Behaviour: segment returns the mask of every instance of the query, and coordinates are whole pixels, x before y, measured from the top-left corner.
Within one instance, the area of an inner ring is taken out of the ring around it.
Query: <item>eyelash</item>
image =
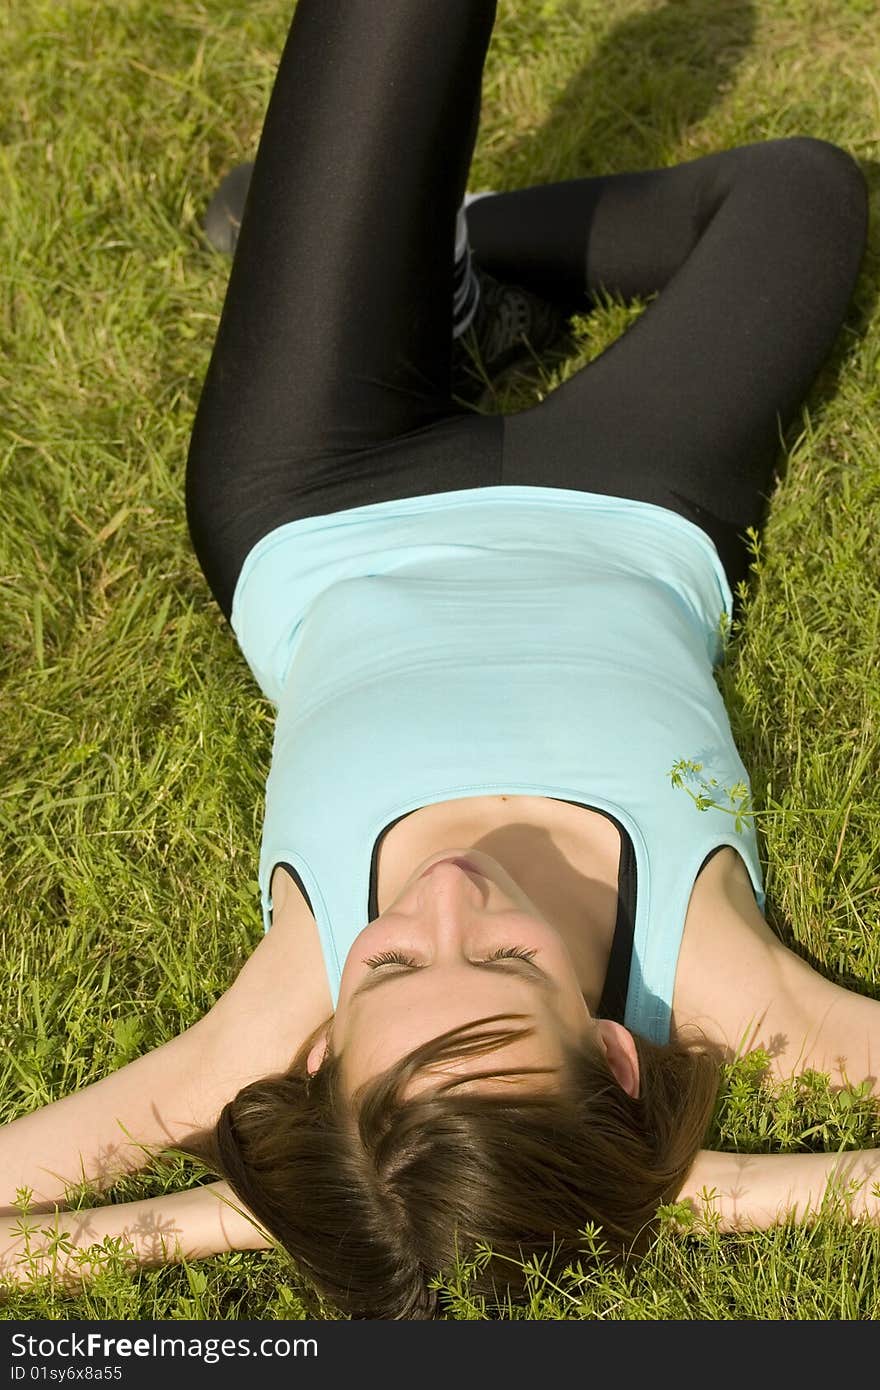
[[[410,957],[398,951],[390,950],[364,960],[372,970],[387,964],[396,964],[413,968],[417,968],[417,962]],[[515,947],[501,947],[491,954],[486,960],[508,959],[513,958],[531,961],[537,952],[533,949],[529,950]]]

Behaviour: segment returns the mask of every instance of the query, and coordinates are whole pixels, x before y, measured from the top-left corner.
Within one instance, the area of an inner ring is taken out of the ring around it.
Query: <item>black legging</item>
[[[628,297],[662,292],[621,339],[536,406],[511,415],[480,415],[450,399],[454,227],[466,186],[478,124],[483,66],[494,23],[497,0],[298,0],[267,111],[218,332],[192,432],[186,482],[187,515],[194,547],[212,592],[228,619],[237,577],[250,547],[282,523],[392,499],[502,484],[564,487],[656,503],[697,523],[715,540],[733,590],[750,566],[744,528],[762,525],[782,436],[834,341],[856,278],[866,239],[867,203],[864,179],[849,154],[812,138],[779,139],[732,149],[665,169],[564,181],[481,198],[467,209],[473,255],[489,271],[583,313],[598,286]]]

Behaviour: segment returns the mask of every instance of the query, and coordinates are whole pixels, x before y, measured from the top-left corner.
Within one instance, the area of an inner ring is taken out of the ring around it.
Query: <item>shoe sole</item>
[[[254,162],[247,162],[234,167],[222,180],[208,206],[202,224],[207,238],[212,247],[219,252],[230,256],[234,255]]]

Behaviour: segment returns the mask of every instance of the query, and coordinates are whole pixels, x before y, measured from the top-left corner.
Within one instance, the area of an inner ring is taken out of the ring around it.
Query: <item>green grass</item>
[[[207,246],[199,220],[222,172],[253,154],[293,7],[278,0],[125,0],[98,8],[86,0],[1,0],[0,49],[5,98],[0,116],[0,612],[0,811],[3,932],[0,944],[0,1122],[91,1082],[189,1026],[215,1002],[260,938],[257,854],[273,720],[207,590],[188,542],[182,503],[185,452],[230,267]],[[770,921],[783,939],[828,974],[873,995],[880,977],[880,356],[877,226],[846,324],[787,444],[783,471],[720,682],[752,784]],[[869,180],[876,222],[880,139],[880,37],[873,0],[504,0],[489,53],[472,187],[501,187],[664,164],[747,141],[804,133],[836,141],[856,155]],[[528,1318],[873,1318],[880,1310],[880,1232],[840,1226],[829,1216],[812,1227],[741,1236],[679,1235],[665,1224],[648,1259],[627,1275],[587,1263],[553,1288],[536,1273]],[[44,1285],[12,1293],[3,1316],[65,1318],[296,1318],[304,1315],[295,1278],[280,1255],[237,1254],[131,1276],[113,1262],[77,1296]],[[725,1143],[748,1150],[876,1144],[876,1108],[811,1076],[768,1102],[754,1058],[733,1068],[718,1124]],[[497,400],[498,410],[526,406],[608,345],[641,308],[611,304],[578,321],[579,355]],[[116,1199],[154,1195],[191,1180],[187,1165],[173,1164],[120,1184]],[[451,1318],[491,1317],[468,1293],[465,1273],[447,1288]]]

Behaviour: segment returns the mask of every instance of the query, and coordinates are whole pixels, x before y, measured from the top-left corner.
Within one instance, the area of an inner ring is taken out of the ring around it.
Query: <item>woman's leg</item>
[[[470,204],[467,215],[473,256],[487,268],[575,311],[601,286],[627,297],[661,293],[635,324],[605,352],[534,408],[505,418],[503,483],[567,487],[653,502],[683,514],[712,534],[734,589],[750,565],[744,528],[761,526],[785,427],[790,423],[836,337],[856,278],[866,239],[867,203],[864,179],[851,157],[833,145],[808,138],[790,138],[739,147],[667,169],[575,180],[496,195]]]
[[[265,119],[216,340],[194,422],[187,467],[187,514],[193,543],[210,586],[228,618],[237,574],[250,547],[277,524],[296,516],[362,504],[377,489],[381,498],[422,491],[419,469],[402,482],[411,456],[417,465],[428,433],[437,445],[421,463],[439,475],[435,491],[459,486],[499,455],[500,425],[457,408],[450,396],[455,229],[477,131],[483,66],[495,18],[496,0],[298,0]],[[460,437],[470,433],[487,441],[469,455]],[[447,482],[442,471],[447,456],[452,466]]]

